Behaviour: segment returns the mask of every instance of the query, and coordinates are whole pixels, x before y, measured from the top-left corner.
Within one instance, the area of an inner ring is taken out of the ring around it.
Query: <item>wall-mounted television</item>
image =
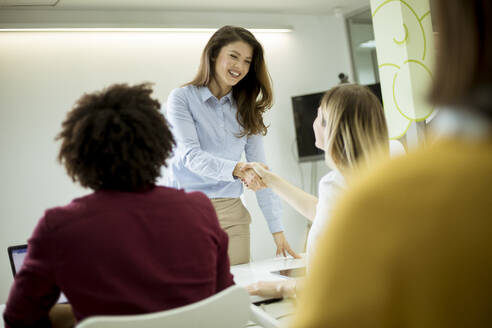
[[[324,158],[324,152],[321,150],[315,147],[315,138],[312,126],[317,114],[317,110],[324,92],[316,93],[291,97],[292,103],[296,136],[298,158],[299,162],[320,160]]]
[[[298,158],[299,162],[322,160],[324,157],[324,152],[315,147],[315,138],[312,126],[317,114],[317,110],[320,104],[324,92],[321,92],[291,97],[293,110]],[[380,83],[368,85],[366,86],[382,101]]]

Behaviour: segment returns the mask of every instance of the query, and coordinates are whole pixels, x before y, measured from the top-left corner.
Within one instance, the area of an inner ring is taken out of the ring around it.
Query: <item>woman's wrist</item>
[[[287,280],[289,281],[285,281],[281,286],[282,292],[282,296],[288,298],[295,298],[297,293],[296,287],[297,283],[297,280]]]
[[[265,184],[269,187],[271,187],[275,185],[278,180],[279,177],[274,173],[272,171],[266,170],[262,173],[262,179]]]
[[[234,168],[232,173],[233,177],[237,178],[241,178],[243,175],[241,170],[242,166],[245,163],[241,162],[238,162]]]

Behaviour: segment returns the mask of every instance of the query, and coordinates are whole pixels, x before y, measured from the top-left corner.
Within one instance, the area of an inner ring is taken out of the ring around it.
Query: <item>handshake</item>
[[[266,165],[262,163],[254,162],[238,162],[233,171],[233,176],[239,178],[246,187],[254,191],[257,191],[269,187],[268,184],[271,173]]]

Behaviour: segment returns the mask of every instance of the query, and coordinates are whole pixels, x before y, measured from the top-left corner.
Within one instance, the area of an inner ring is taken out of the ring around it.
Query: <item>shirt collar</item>
[[[200,88],[199,86],[199,93],[201,97],[203,103],[204,102],[205,102],[212,97],[214,97],[209,88],[205,86],[201,86]]]
[[[229,100],[229,101],[232,105],[233,99],[232,92],[232,88],[231,91],[224,96],[225,97]]]
[[[203,86],[199,88],[199,92],[203,103],[204,102],[208,101],[211,98],[215,98],[215,96],[211,93],[210,89],[206,86]],[[226,98],[227,98],[232,105],[233,96],[232,95],[232,90],[223,97]]]

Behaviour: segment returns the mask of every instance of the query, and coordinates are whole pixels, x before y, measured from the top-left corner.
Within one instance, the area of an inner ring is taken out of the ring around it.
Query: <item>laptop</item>
[[[11,246],[7,248],[8,254],[13,275],[15,276],[17,273],[21,268],[24,261],[25,257],[27,254],[27,250],[28,244],[23,244],[25,245],[21,245]],[[68,301],[66,297],[62,292],[57,302],[58,303],[68,303]]]

